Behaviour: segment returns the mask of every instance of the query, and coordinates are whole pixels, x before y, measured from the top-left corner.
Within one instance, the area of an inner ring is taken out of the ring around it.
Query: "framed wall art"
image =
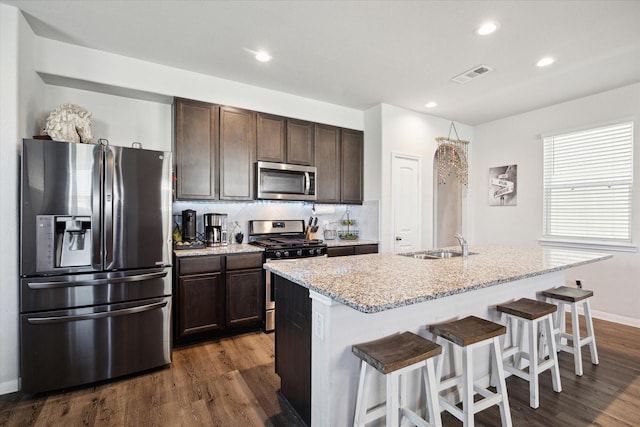
[[[506,165],[508,166],[493,167],[489,169],[489,206],[517,206],[517,165]]]

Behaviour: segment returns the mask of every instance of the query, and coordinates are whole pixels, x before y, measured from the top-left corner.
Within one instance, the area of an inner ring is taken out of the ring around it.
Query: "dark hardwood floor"
[[[274,372],[274,334],[251,333],[208,343],[178,348],[173,353],[172,366],[123,379],[82,388],[33,396],[17,393],[0,396],[0,426],[263,426],[300,426],[294,415],[278,397],[279,379]],[[507,383],[514,426],[640,426],[640,329],[595,319],[595,326],[600,362],[598,366],[591,366],[588,349],[583,353],[584,375],[578,378],[574,375],[572,354],[559,353],[563,391],[557,395],[552,389],[549,371],[541,375],[540,406],[536,411],[528,406],[528,384],[517,378],[508,378]],[[492,407],[476,415],[476,426],[500,426],[498,407]],[[458,426],[462,424],[443,412],[443,426]]]

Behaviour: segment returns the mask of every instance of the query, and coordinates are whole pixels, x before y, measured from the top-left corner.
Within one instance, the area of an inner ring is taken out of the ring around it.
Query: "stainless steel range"
[[[265,248],[264,259],[266,263],[295,261],[304,258],[327,256],[327,245],[321,240],[314,239],[310,240],[305,238],[305,220],[254,220],[249,222],[249,243]],[[269,271],[265,273],[265,331],[269,332],[275,330],[275,302],[272,275]]]

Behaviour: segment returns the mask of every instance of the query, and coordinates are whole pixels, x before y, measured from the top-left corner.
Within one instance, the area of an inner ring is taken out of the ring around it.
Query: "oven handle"
[[[29,324],[37,325],[61,323],[65,323],[75,321],[97,319],[113,317],[138,313],[149,311],[164,307],[167,305],[167,301],[160,301],[162,302],[153,303],[141,306],[112,311],[72,316],[60,316],[40,318],[28,318],[27,320]]]
[[[28,288],[37,290],[74,287],[81,286],[95,286],[107,284],[115,282],[120,283],[128,283],[149,280],[159,278],[167,277],[167,271],[150,273],[119,277],[115,277],[100,279],[95,279],[83,281],[67,282],[32,282],[28,283]]]

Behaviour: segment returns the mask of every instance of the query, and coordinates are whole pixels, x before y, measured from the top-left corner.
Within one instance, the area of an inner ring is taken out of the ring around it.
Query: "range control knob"
[[[313,249],[309,249],[309,255],[313,255],[315,252],[316,251],[312,248]]]
[[[276,251],[275,254],[276,258],[280,258],[282,255],[280,251]]]
[[[297,256],[302,256],[303,252],[302,250],[297,250],[296,252]]]
[[[284,251],[283,255],[285,256],[283,257],[288,257],[289,256],[289,252],[288,251]]]
[[[316,250],[316,254],[319,255],[323,254],[322,253],[322,249],[321,248],[317,248]]]

